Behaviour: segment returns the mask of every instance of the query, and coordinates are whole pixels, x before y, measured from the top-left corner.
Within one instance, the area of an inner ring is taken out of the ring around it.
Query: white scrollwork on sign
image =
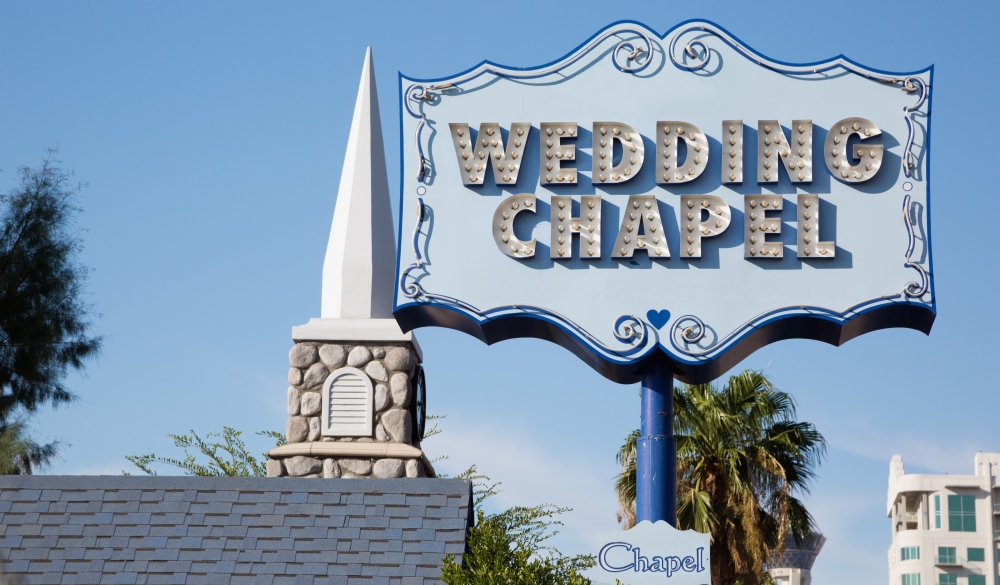
[[[927,292],[929,288],[929,276],[927,272],[920,264],[912,262],[912,255],[915,245],[915,235],[911,217],[910,205],[911,197],[908,193],[904,198],[903,209],[903,218],[906,226],[908,237],[908,246],[906,252],[905,266],[915,269],[919,272],[921,279],[920,283],[914,282],[910,282],[904,286],[902,293],[911,298],[919,298],[924,296]]]

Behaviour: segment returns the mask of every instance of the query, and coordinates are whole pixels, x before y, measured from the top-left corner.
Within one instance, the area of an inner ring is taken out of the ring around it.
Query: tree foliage
[[[262,477],[266,476],[266,454],[262,454],[260,459],[251,454],[241,438],[242,431],[224,425],[222,433],[208,433],[204,439],[192,430],[190,435],[167,435],[174,441],[174,446],[184,449],[184,459],[161,457],[152,454],[124,457],[147,475],[158,475],[151,467],[154,463],[169,465],[183,470],[186,475],[207,476]],[[273,438],[278,446],[285,444],[284,435],[275,431],[260,431],[255,434]],[[198,455],[207,458],[207,463],[199,462]],[[193,455],[188,449],[193,449],[197,452]],[[214,437],[222,441],[210,441]]]
[[[44,464],[55,455],[57,444],[40,445],[27,435],[26,421],[44,405],[58,405],[70,402],[76,398],[63,382],[70,370],[82,370],[85,360],[95,357],[101,345],[101,337],[90,335],[92,307],[84,300],[88,270],[77,258],[82,248],[81,231],[74,219],[80,209],[74,204],[81,187],[71,184],[71,175],[61,170],[51,151],[38,168],[22,167],[19,172],[20,184],[0,197],[0,473],[31,473],[32,468]]]
[[[675,436],[677,443],[678,506],[677,527],[711,533],[712,582],[718,585],[759,585],[767,582],[766,564],[771,553],[781,550],[789,529],[798,545],[815,529],[812,517],[794,493],[805,492],[825,452],[825,440],[812,424],[795,420],[795,405],[791,396],[776,389],[762,373],[748,370],[730,378],[721,389],[709,384],[674,387]],[[623,469],[615,483],[620,504],[619,519],[628,528],[635,522],[635,451],[638,435],[637,431],[629,435],[618,456]]]
[[[28,435],[29,428],[24,418],[4,424],[0,434],[0,475],[13,475],[30,474],[32,470],[42,466],[58,453],[58,442],[40,444]]]
[[[486,514],[481,507],[482,501],[499,492],[499,483],[493,483],[473,466],[457,477],[472,480],[474,488],[475,525],[469,529],[467,536],[467,550],[460,565],[451,554],[446,557],[442,567],[442,579],[446,585],[590,585],[591,581],[578,572],[595,565],[594,557],[585,555],[565,556],[546,542],[559,532],[553,528],[562,524],[555,517],[571,509],[548,504],[530,507],[515,506],[496,514]]]

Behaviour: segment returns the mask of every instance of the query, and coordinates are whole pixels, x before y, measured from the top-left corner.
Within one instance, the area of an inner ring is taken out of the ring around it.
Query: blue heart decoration
[[[669,320],[670,316],[670,312],[666,310],[661,310],[657,311],[653,310],[649,310],[646,315],[649,323],[658,329],[661,329]]]

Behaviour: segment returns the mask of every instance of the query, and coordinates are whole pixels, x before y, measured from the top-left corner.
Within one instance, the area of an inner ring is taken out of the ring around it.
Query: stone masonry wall
[[[409,409],[411,397],[410,381],[419,362],[410,344],[368,342],[364,344],[308,342],[295,343],[289,353],[290,367],[288,374],[287,404],[289,417],[286,427],[287,443],[320,442],[396,442],[420,447]],[[330,373],[346,365],[363,371],[371,379],[374,389],[374,414],[373,435],[368,437],[321,437],[321,393],[324,382]],[[420,459],[362,459],[295,456],[268,462],[268,476],[282,476],[343,478],[372,477],[381,478],[404,477],[424,477],[428,472]]]

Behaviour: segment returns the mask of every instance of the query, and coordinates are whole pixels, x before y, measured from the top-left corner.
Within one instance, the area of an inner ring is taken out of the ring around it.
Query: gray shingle
[[[307,503],[308,499],[308,494],[304,492],[300,491],[295,491],[291,492],[286,492],[282,494],[281,502],[288,503]]]
[[[466,545],[464,538],[460,541],[454,541],[445,543],[445,554],[449,554],[455,556],[464,554]]]
[[[129,501],[109,501],[105,500],[101,510],[105,512],[120,513],[138,512],[140,503],[137,501],[127,502]]]
[[[416,575],[416,567],[409,565],[395,565],[389,566],[381,565],[376,568],[376,575],[384,577],[411,577]],[[399,582],[401,579],[390,579],[390,582]]]
[[[18,535],[11,535],[0,538],[0,550],[8,550],[20,547],[22,541],[22,537]]]
[[[341,503],[341,493],[336,491],[329,492],[310,492],[307,496],[306,501],[311,504],[315,504],[328,505]]]
[[[403,544],[401,540],[388,540],[386,541],[371,541],[369,544],[369,550],[372,552],[402,552],[402,546]]]
[[[273,505],[273,509],[266,513],[271,513],[285,515],[308,515],[313,516],[323,514],[326,510],[328,506],[320,503],[278,503]]]
[[[58,543],[59,537],[54,535],[40,536],[31,536],[25,535],[22,539],[22,547],[38,550],[46,550],[57,547]]]
[[[194,549],[190,550],[180,550],[178,556],[178,560],[196,561],[210,563],[215,567],[221,561],[222,553],[221,549]]]

